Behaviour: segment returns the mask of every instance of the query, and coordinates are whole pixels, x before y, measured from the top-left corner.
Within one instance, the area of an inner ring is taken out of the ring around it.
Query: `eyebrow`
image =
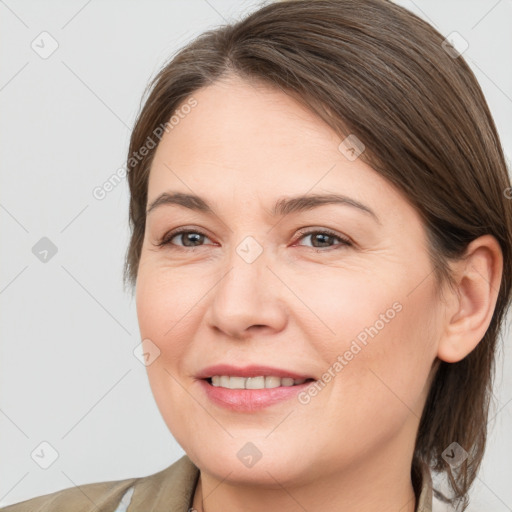
[[[360,202],[347,196],[339,194],[311,194],[279,199],[271,212],[272,217],[285,216],[297,212],[307,211],[320,206],[328,204],[340,204],[350,206],[374,218],[377,223],[381,224],[380,220],[376,214],[372,209]],[[177,192],[173,193],[164,192],[151,202],[146,212],[147,215],[156,209],[164,205],[176,205],[210,215],[215,215],[214,211],[207,201],[196,195]]]

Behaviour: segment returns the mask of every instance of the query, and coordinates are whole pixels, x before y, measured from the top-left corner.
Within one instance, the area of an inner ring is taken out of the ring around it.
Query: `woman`
[[[496,128],[476,79],[462,58],[443,44],[443,36],[410,12],[385,0],[297,1],[269,4],[239,22],[207,32],[182,49],[156,76],[132,134],[128,158],[132,236],[126,259],[126,280],[135,287],[137,312],[151,387],[163,419],[187,454],[166,469],[146,477],[84,485],[12,505],[3,510],[204,511],[432,511],[432,471],[445,476],[451,491],[438,496],[463,510],[484,453],[489,395],[497,337],[510,302],[512,233],[511,185]]]

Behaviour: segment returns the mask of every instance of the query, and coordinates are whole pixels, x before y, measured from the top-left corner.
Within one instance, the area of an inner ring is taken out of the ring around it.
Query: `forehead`
[[[197,102],[161,139],[154,157],[148,184],[148,203],[163,191],[170,190],[191,193],[214,199],[221,205],[223,199],[231,201],[238,197],[259,199],[267,197],[269,206],[278,197],[316,192],[346,194],[362,202],[378,202],[374,209],[386,209],[391,212],[405,202],[400,193],[361,159],[349,160],[339,149],[341,138],[321,119],[283,91],[258,83],[250,83],[237,79],[229,79],[198,90],[192,96]]]
[[[269,161],[275,156],[286,157],[297,157],[308,154],[314,159],[327,150],[336,152],[338,136],[324,122],[286,93],[261,83],[251,83],[233,77],[194,92],[193,97],[198,104],[187,114],[180,116],[179,123],[164,135],[159,148],[163,151],[181,150],[180,157],[199,158],[205,154],[214,155],[227,165],[231,162],[253,159]]]

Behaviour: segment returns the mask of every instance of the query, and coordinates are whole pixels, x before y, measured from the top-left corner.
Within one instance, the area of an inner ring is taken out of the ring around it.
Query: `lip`
[[[216,375],[222,376],[222,375],[246,377],[267,376],[276,376],[281,378],[306,379],[314,379],[312,375],[301,374],[288,370],[273,367],[258,365],[250,365],[242,367],[238,367],[227,364],[219,364],[207,367],[200,371],[196,378],[201,379],[206,379]]]
[[[215,404],[233,411],[242,412],[253,412],[291,399],[315,381],[307,381],[300,385],[288,386],[282,386],[274,388],[256,389],[231,389],[213,386],[205,379],[200,379],[198,382],[208,398]]]
[[[218,364],[202,369],[196,377],[201,387],[210,401],[217,405],[230,410],[240,412],[250,412],[257,411],[293,398],[316,380],[313,376],[279,368],[259,365],[251,365],[240,367],[227,364]],[[216,375],[224,375],[244,377],[269,376],[274,376],[282,378],[305,379],[313,379],[298,385],[259,389],[231,389],[214,386],[206,380]]]

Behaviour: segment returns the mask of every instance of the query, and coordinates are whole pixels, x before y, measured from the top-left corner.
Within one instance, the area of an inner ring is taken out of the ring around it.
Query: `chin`
[[[226,439],[222,442],[206,441],[182,446],[189,457],[200,470],[212,475],[221,480],[242,484],[261,485],[280,488],[276,480],[282,485],[291,482],[297,483],[308,481],[311,477],[311,466],[313,462],[307,457],[301,456],[299,461],[297,455],[302,449],[298,446],[285,447],[282,443],[265,439],[268,434],[267,430],[259,436],[243,436]]]

